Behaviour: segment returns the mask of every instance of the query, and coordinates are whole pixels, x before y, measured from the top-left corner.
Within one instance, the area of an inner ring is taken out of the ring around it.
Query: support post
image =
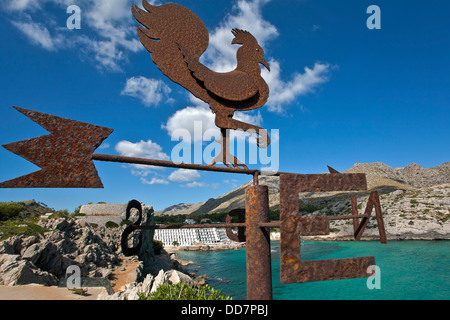
[[[351,198],[352,209],[352,213],[355,218],[353,218],[353,224],[354,234],[356,234],[359,224],[359,220],[356,216],[358,216],[357,199],[355,195],[352,195]]]
[[[246,230],[247,274],[247,300],[272,300],[272,283],[271,260],[270,235],[270,229],[266,228],[260,227],[260,223],[265,223],[269,222],[268,187],[259,185],[248,187],[245,192],[246,198],[246,220],[247,226]]]

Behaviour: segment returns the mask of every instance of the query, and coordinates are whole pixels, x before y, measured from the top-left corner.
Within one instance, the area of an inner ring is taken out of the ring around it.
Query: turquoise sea
[[[273,295],[274,300],[423,300],[450,300],[450,241],[391,241],[387,245],[383,245],[378,242],[302,242],[302,260],[331,259],[370,256],[374,256],[381,273],[380,283],[382,288],[370,290],[367,286],[367,278],[310,283],[281,285],[279,279],[279,269],[280,253],[279,242],[275,241],[272,244],[272,261]],[[194,261],[195,265],[187,267],[188,271],[208,275],[208,282],[213,288],[222,290],[224,294],[232,296],[234,300],[246,300],[246,251],[243,247],[237,251],[197,252],[178,252],[181,259]]]

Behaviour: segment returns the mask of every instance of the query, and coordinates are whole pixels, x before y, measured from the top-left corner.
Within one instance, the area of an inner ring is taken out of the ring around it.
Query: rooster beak
[[[261,62],[260,62],[270,73],[270,69],[269,65],[265,59],[263,58]]]

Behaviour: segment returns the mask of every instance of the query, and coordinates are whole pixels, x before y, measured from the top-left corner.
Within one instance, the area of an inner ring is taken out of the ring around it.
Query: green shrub
[[[143,294],[139,294],[139,300],[231,300],[233,298],[222,295],[221,291],[213,289],[207,285],[196,288],[191,287],[184,283],[181,282],[175,285],[164,284],[159,287],[155,292],[148,295]]]
[[[112,221],[108,221],[107,223],[106,221],[105,227],[108,228],[112,229],[117,228],[120,226],[116,223]]]
[[[24,208],[24,205],[16,203],[13,203],[9,204],[0,204],[0,221],[3,221],[11,219],[16,218],[19,214]]]
[[[163,242],[162,242],[158,240],[153,239],[153,246],[154,252],[157,256],[158,255],[160,254],[162,249],[163,249]]]

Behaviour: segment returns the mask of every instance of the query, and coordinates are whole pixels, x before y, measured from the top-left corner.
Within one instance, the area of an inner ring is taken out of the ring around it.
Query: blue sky
[[[191,9],[205,22],[210,34],[210,46],[201,61],[217,72],[234,69],[236,45],[231,46],[231,28],[241,28],[252,32],[264,49],[272,71],[262,74],[270,86],[271,96],[265,107],[238,115],[244,121],[280,131],[275,140],[279,145],[279,170],[300,173],[321,173],[330,165],[342,172],[356,163],[383,162],[393,167],[402,167],[414,162],[425,167],[433,167],[449,161],[450,70],[449,3],[445,1],[319,0],[218,0],[177,1]],[[130,8],[134,1],[122,0],[3,0],[0,23],[3,43],[1,47],[0,106],[1,145],[46,134],[45,130],[11,107],[16,106],[115,129],[96,153],[170,159],[172,150],[179,142],[171,140],[171,133],[178,128],[192,129],[192,122],[201,120],[204,129],[214,128],[212,115],[207,106],[190,97],[186,90],[170,82],[151,61],[148,53],[138,41]],[[191,172],[94,162],[105,187],[99,190],[43,189],[0,189],[0,201],[17,201],[31,199],[44,202],[52,208],[73,210],[77,205],[93,202],[125,203],[134,198],[159,210],[177,203],[194,203],[218,196],[249,181],[249,177],[220,173]],[[0,182],[36,171],[39,168],[2,148],[0,152]],[[70,15],[65,11],[70,4],[81,7],[81,29],[67,30],[66,22]],[[381,8],[381,30],[369,30],[365,24],[370,15],[366,11],[371,4]],[[257,163],[250,168],[261,168]]]

